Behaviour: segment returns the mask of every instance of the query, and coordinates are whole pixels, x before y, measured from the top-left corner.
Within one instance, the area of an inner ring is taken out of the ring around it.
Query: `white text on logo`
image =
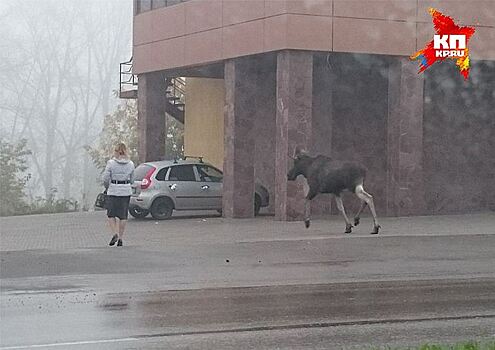
[[[462,57],[466,54],[464,50],[466,47],[466,39],[465,35],[434,35],[433,47],[436,51],[435,50],[436,57]]]

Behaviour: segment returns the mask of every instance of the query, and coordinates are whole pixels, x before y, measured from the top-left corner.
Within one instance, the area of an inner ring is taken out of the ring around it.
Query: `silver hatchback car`
[[[135,180],[132,186],[132,194],[129,206],[129,213],[136,218],[143,218],[150,214],[155,219],[160,220],[170,218],[174,210],[215,210],[221,213],[222,207],[222,183],[223,175],[221,171],[199,158],[192,160],[188,157],[184,160],[147,162],[138,166],[135,170]],[[259,184],[255,184],[255,195],[253,199],[254,210],[256,216],[262,207],[269,206],[269,194],[267,189]]]

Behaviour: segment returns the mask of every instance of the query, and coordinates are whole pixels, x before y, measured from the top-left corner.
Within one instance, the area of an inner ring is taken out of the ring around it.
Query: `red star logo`
[[[429,13],[431,14],[436,34],[434,40],[430,41],[425,47],[414,54],[409,58],[420,61],[420,68],[419,73],[424,71],[436,62],[442,61],[448,58],[455,60],[462,76],[466,79],[468,79],[470,62],[469,57],[469,50],[467,46],[469,40],[475,32],[475,28],[466,26],[462,27],[455,24],[452,18],[443,14],[435,9],[430,8]],[[451,47],[457,42],[457,47]]]

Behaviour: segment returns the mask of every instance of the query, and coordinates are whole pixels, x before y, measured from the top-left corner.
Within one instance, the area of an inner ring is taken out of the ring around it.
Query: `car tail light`
[[[147,189],[151,184],[151,177],[154,172],[156,169],[155,167],[151,167],[148,171],[143,179],[142,178],[141,185],[141,189]]]

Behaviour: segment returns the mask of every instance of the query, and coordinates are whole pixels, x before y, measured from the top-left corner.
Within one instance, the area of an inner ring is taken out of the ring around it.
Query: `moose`
[[[310,225],[310,201],[316,197],[319,193],[329,193],[334,195],[338,210],[343,216],[346,223],[345,233],[351,233],[353,226],[347,217],[341,196],[342,191],[349,191],[353,193],[360,199],[361,203],[360,207],[354,218],[354,227],[360,224],[360,215],[366,206],[369,206],[371,212],[373,217],[373,229],[371,234],[378,234],[381,227],[378,222],[372,196],[364,190],[363,186],[366,174],[366,168],[362,165],[351,162],[344,162],[320,155],[311,158],[303,149],[296,148],[293,167],[288,173],[288,180],[293,181],[300,175],[306,178],[307,186],[305,197],[305,206],[304,221],[307,229]]]

